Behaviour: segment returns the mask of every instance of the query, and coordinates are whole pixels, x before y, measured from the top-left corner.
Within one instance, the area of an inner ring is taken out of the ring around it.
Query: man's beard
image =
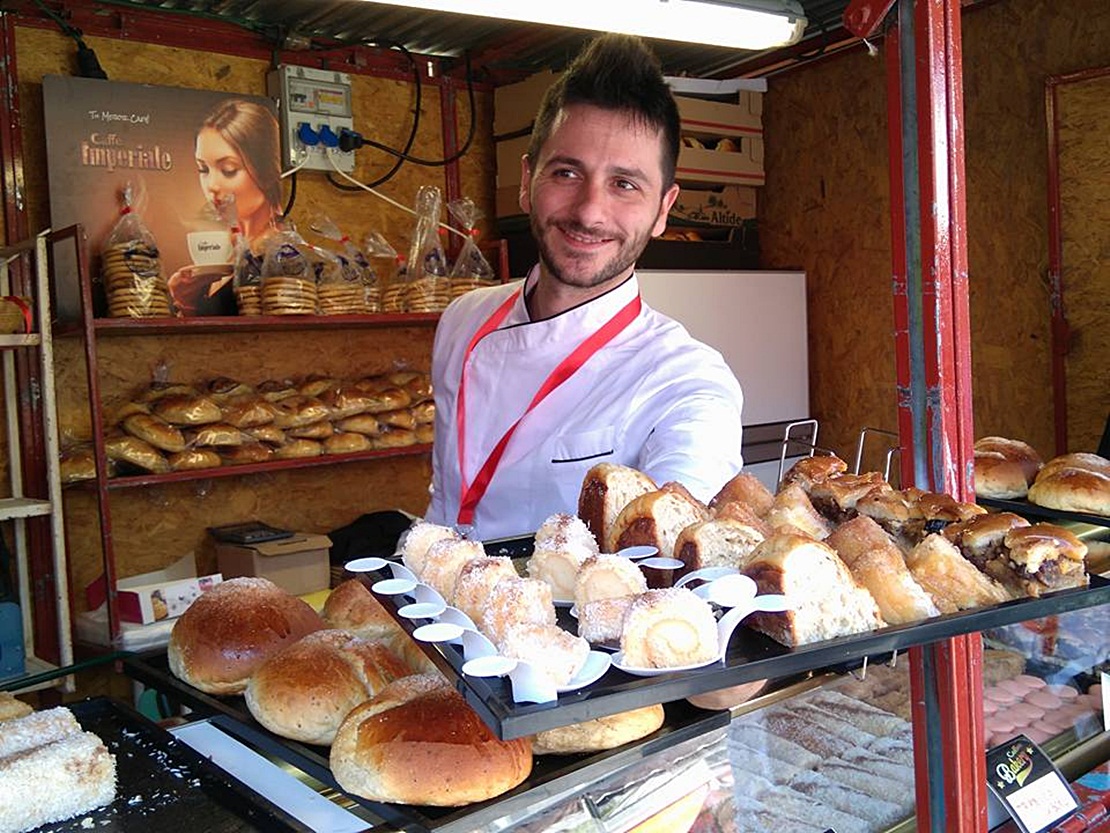
[[[593,288],[601,285],[630,269],[643,252],[651,238],[651,230],[647,229],[631,238],[609,233],[600,234],[572,221],[549,221],[545,226],[541,226],[533,213],[530,219],[531,230],[538,247],[540,259],[549,274],[562,284],[579,288]],[[581,256],[567,255],[563,263],[559,263],[544,234],[548,228],[558,234],[563,230],[589,237],[600,237],[618,242],[618,250],[611,258],[590,274],[582,274],[574,268],[581,261],[592,260],[594,256],[585,254]]]

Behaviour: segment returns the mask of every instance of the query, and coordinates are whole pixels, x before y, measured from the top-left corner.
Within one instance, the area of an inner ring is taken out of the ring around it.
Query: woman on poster
[[[240,99],[226,99],[211,110],[202,122],[197,133],[195,155],[200,187],[214,213],[238,229],[238,237],[259,258],[263,240],[274,231],[283,216],[280,159],[280,135],[278,123],[272,112],[263,104]],[[214,270],[191,264],[176,271],[168,281],[169,291],[179,314],[186,316],[233,313],[235,308],[229,270]]]

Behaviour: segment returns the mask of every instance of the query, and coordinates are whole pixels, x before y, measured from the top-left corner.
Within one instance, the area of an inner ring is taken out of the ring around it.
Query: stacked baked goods
[[[111,473],[153,472],[159,473],[410,446],[432,442],[435,413],[429,376],[418,371],[401,371],[351,380],[313,375],[300,380],[266,380],[256,385],[221,377],[186,384],[155,382],[139,390],[116,408],[105,438],[106,455],[112,466]],[[71,466],[66,482],[96,475],[94,466]]]
[[[114,242],[104,248],[101,257],[101,273],[110,317],[165,317],[171,314],[167,282],[162,273],[159,251],[150,243],[139,239]]]
[[[1030,502],[1047,508],[1106,516],[1110,516],[1110,460],[1097,454],[1078,452],[1058,456],[1048,461],[1038,473],[1029,490],[1028,497]]]
[[[70,710],[63,706],[0,719],[0,830],[22,833],[52,822],[62,821],[111,803],[116,796],[116,759],[94,733],[84,731]]]

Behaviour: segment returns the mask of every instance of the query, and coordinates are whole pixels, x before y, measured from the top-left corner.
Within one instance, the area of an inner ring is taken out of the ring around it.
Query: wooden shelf
[[[261,316],[220,316],[177,318],[97,318],[92,320],[93,330],[98,337],[176,334],[201,334],[231,332],[249,332],[291,330],[318,330],[364,328],[394,328],[404,326],[433,326],[439,321],[439,313],[379,313],[381,314],[320,316],[315,315]],[[80,325],[76,322],[59,325],[55,334],[60,337],[80,336],[82,331]]]
[[[30,334],[6,334],[0,335],[0,349],[6,349],[33,346],[38,346],[41,342],[41,337],[35,332]]]
[[[223,477],[240,477],[252,474],[335,465],[354,462],[387,458],[416,456],[431,453],[432,444],[418,444],[409,446],[342,454],[329,454],[312,457],[290,459],[248,464],[241,464],[158,474],[154,473],[113,477],[106,481],[107,489],[112,490]],[[72,484],[69,488],[96,488],[95,479]]]
[[[45,516],[50,514],[52,510],[50,501],[24,497],[0,498],[0,521],[18,518],[25,518]]]

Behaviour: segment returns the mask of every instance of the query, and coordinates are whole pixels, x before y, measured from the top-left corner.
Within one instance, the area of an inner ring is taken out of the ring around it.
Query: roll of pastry
[[[323,452],[323,447],[320,442],[310,439],[288,439],[286,443],[273,449],[273,457],[277,459],[293,459],[320,456]]]
[[[494,587],[502,579],[519,577],[511,559],[507,557],[482,556],[473,558],[465,563],[459,573],[451,597],[451,603],[469,617],[476,625],[480,623]]]
[[[482,613],[481,622],[476,622],[480,631],[496,645],[500,642],[509,627],[517,623],[556,624],[556,614],[550,587],[544,582],[534,579],[505,577],[495,584]]]
[[[216,422],[203,426],[189,432],[188,439],[191,447],[204,446],[218,446],[223,447],[241,445],[248,440],[240,429],[229,424]]]
[[[168,647],[168,658],[170,671],[184,682],[210,694],[224,695],[242,693],[253,672],[267,657],[304,636],[324,627],[323,620],[306,602],[286,592],[266,578],[242,577],[227,580],[199,596],[174,623]]]
[[[341,432],[349,432],[360,433],[369,436],[374,436],[380,434],[384,428],[374,415],[367,413],[362,413],[352,416],[343,418],[337,421],[336,426]]]
[[[578,634],[592,644],[619,645],[625,616],[636,596],[631,594],[591,601],[577,609]]]
[[[570,540],[563,538],[548,538],[537,544],[525,565],[529,577],[544,581],[551,586],[554,599],[563,600],[574,600],[578,572],[587,559],[596,554],[596,546],[588,532],[590,545],[578,540]]]
[[[138,438],[163,451],[172,452],[179,452],[184,450],[186,446],[186,440],[181,430],[160,418],[150,414],[136,413],[127,417],[122,421],[121,426],[127,434]]]
[[[218,453],[211,449],[194,448],[172,454],[168,458],[168,463],[171,470],[177,471],[195,470],[222,466],[222,459]]]
[[[620,642],[624,665],[637,668],[670,668],[700,664],[715,659],[720,649],[715,618],[709,603],[686,588],[666,588],[646,591],[634,598],[624,618]]]
[[[663,725],[665,713],[662,705],[657,704],[540,732],[532,737],[532,752],[537,755],[551,754],[560,755],[595,752],[613,749],[643,738],[658,730]]]
[[[715,513],[717,508],[723,504],[736,501],[746,505],[758,516],[763,517],[771,507],[774,496],[754,475],[742,471],[727,482],[710,501],[709,509]]]
[[[1028,497],[1030,502],[1049,508],[1106,516],[1110,516],[1110,476],[1092,469],[1086,470],[1065,467],[1051,470],[1047,475],[1042,472],[1029,490]]]
[[[252,464],[270,461],[275,456],[271,447],[261,442],[254,442],[236,446],[219,449],[220,458],[229,465]]]
[[[431,545],[438,541],[450,539],[456,540],[461,537],[457,531],[450,527],[431,523],[421,520],[417,520],[399,537],[398,546],[404,565],[419,576],[422,572],[427,553]]]
[[[881,527],[867,516],[858,516],[838,527],[826,540],[846,564],[857,582],[868,590],[877,603],[883,620],[889,624],[904,624],[939,615],[940,611],[930,597],[911,575],[900,551]]]
[[[382,430],[379,434],[371,436],[371,444],[376,449],[381,449],[405,447],[417,444],[417,435],[413,430],[398,428],[389,428]]]
[[[328,419],[329,411],[326,405],[319,399],[298,394],[294,394],[275,402],[277,412],[273,421],[276,426],[285,429],[304,426]]]
[[[372,449],[372,445],[368,437],[362,434],[354,432],[339,432],[333,434],[325,439],[323,445],[325,454],[342,454],[359,452]]]
[[[298,439],[326,440],[334,435],[335,431],[333,424],[327,420],[322,420],[304,425],[285,429],[287,438]]]
[[[622,509],[636,498],[658,488],[656,483],[647,475],[631,467],[610,463],[599,463],[590,468],[585,476],[580,490],[577,515],[584,521],[600,547],[605,547],[609,532]]]
[[[373,801],[429,806],[459,806],[492,798],[522,783],[532,771],[530,740],[499,741],[482,720],[445,679],[427,675],[416,675],[392,682],[370,700],[356,707],[343,721],[331,749],[329,764],[336,781],[345,791]]]
[[[578,609],[583,609],[588,603],[602,599],[639,594],[648,589],[646,578],[638,566],[628,558],[611,554],[602,553],[591,557],[585,561],[579,569],[576,579],[574,597],[575,604]]]
[[[647,545],[656,546],[662,556],[669,557],[673,556],[675,543],[681,530],[687,526],[709,518],[709,510],[677,483],[669,483],[655,491],[649,492],[636,498],[622,509],[611,527],[605,551],[614,553],[625,547],[637,545]]]
[[[442,597],[450,602],[453,596],[455,584],[464,565],[472,559],[485,557],[485,551],[481,542],[465,539],[444,539],[431,544],[427,551],[422,568],[418,575],[421,580],[436,590]]]
[[[389,683],[410,674],[408,667],[384,644],[367,641],[342,630],[318,630],[268,656],[252,674],[244,692],[245,702],[252,716],[267,729],[282,737],[318,745],[330,745],[342,721],[351,710],[377,693]]]
[[[526,622],[509,624],[502,632],[500,640],[496,644],[501,655],[530,663],[538,672],[545,675],[557,686],[565,686],[579,673],[586,663],[590,649],[587,641],[566,631],[557,625]]]
[[[758,546],[741,572],[755,580],[759,593],[778,593],[786,596],[792,610],[782,613],[758,613],[745,620],[745,624],[790,647],[826,640],[839,636],[871,631],[885,624],[874,599],[869,592],[858,584],[845,564],[827,544],[804,536],[791,533],[775,533]]]
[[[979,570],[961,553],[959,549],[942,535],[934,533],[928,535],[906,555],[906,563],[916,581],[926,590],[942,613],[947,613],[999,603],[1010,599],[1013,595],[1000,584]]]

